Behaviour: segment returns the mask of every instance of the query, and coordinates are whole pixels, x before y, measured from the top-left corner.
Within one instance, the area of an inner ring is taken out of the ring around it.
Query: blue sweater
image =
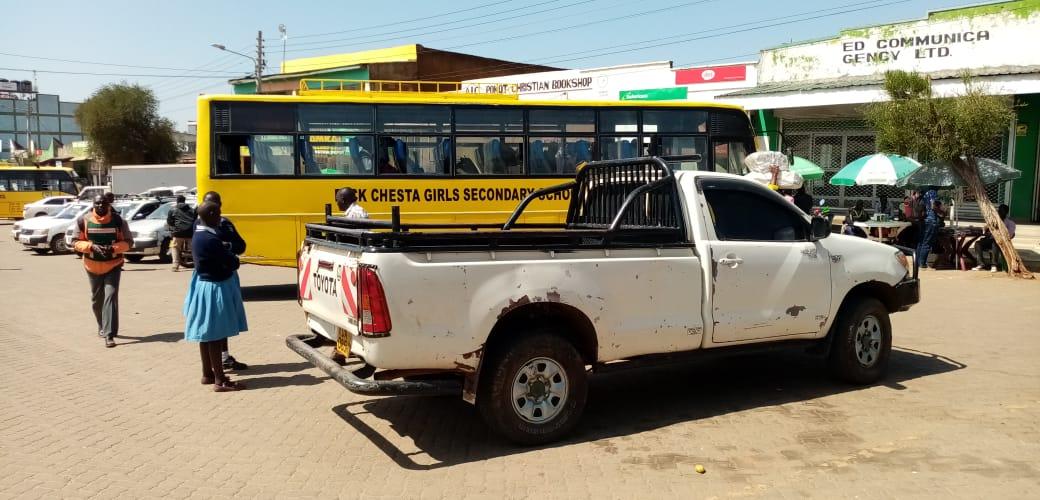
[[[239,260],[223,242],[220,237],[203,226],[198,226],[191,242],[193,257],[197,274],[201,281],[220,282],[230,278],[235,270],[239,268]]]

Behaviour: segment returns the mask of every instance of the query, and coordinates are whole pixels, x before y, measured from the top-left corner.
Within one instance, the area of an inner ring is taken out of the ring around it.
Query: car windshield
[[[149,215],[146,219],[158,219],[165,220],[169,212],[175,204],[173,202],[169,202],[164,204],[159,207]]]
[[[61,219],[72,219],[76,217],[82,211],[90,205],[80,204],[71,204],[59,212],[54,218]]]

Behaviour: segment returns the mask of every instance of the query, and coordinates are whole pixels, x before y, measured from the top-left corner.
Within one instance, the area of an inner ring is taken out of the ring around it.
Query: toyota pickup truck
[[[557,440],[575,428],[586,404],[589,377],[597,372],[751,349],[797,347],[825,357],[834,376],[855,384],[871,384],[885,376],[892,344],[890,314],[906,310],[919,301],[919,282],[911,251],[851,236],[831,234],[827,219],[809,217],[775,192],[744,177],[703,171],[672,171],[660,157],[588,163],[571,182],[531,193],[503,225],[406,225],[396,210],[391,221],[349,220],[327,214],[325,224],[309,224],[298,262],[299,295],[309,332],[288,337],[287,345],[354,393],[370,395],[457,395],[476,405],[487,425],[511,441],[529,445]],[[534,200],[558,192],[569,192],[570,204],[564,224],[523,224],[523,212]],[[343,367],[315,347],[316,335],[334,341],[349,362]]]

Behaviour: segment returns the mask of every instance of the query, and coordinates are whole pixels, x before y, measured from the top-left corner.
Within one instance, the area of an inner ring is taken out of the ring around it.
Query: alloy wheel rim
[[[568,381],[565,370],[558,362],[549,358],[539,357],[526,362],[516,373],[511,388],[511,399],[514,412],[525,421],[532,423],[543,423],[551,420],[557,416],[567,402],[568,387]]]
[[[882,334],[880,321],[874,315],[866,315],[857,325],[854,342],[856,356],[860,364],[865,367],[871,367],[876,363],[880,355]]]

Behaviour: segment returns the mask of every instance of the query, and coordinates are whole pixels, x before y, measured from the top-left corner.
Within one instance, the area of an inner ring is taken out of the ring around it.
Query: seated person
[[[974,270],[980,271],[990,266],[990,272],[998,272],[997,257],[1000,250],[997,246],[992,235],[987,227],[985,230],[985,235],[975,243],[975,252],[977,257],[978,263]],[[998,215],[1004,222],[1011,240],[1015,237],[1016,224],[1008,217],[1009,211],[1009,207],[1005,203],[998,206]],[[989,259],[985,258],[988,253]]]
[[[851,215],[845,217],[841,233],[847,235],[856,236],[866,238],[867,236],[864,230],[860,228],[853,225],[853,219]]]
[[[864,204],[862,200],[856,202],[855,206],[849,210],[849,217],[855,222],[864,222],[869,220],[869,215],[864,207]]]

